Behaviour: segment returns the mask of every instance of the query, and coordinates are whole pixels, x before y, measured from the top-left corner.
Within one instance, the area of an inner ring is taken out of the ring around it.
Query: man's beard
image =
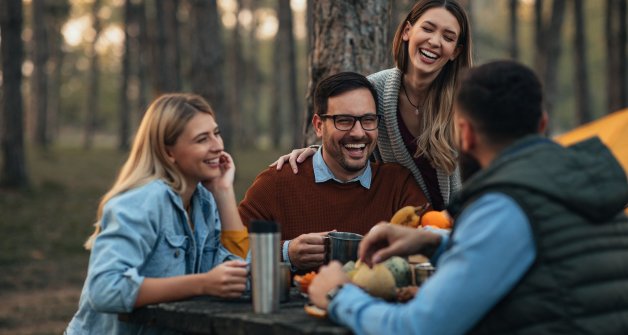
[[[466,181],[482,169],[481,165],[477,159],[471,155],[466,153],[460,152],[458,158],[460,171],[462,182]]]

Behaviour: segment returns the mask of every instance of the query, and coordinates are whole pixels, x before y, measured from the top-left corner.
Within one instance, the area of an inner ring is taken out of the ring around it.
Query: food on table
[[[298,285],[300,292],[303,293],[307,294],[309,286],[311,282],[316,275],[316,271],[312,271],[303,275],[296,275],[294,276],[294,280]]]
[[[374,265],[372,269],[367,264],[361,263],[356,267],[356,271],[352,278],[352,282],[363,289],[371,295],[382,298],[386,300],[392,300],[396,295],[396,285],[394,276],[384,263]]]
[[[356,263],[355,261],[348,261],[350,262],[345,263],[342,268],[345,273],[349,273],[351,271],[355,269]],[[360,262],[359,259],[358,262]]]
[[[448,215],[446,211],[428,211],[421,216],[420,223],[422,227],[430,226],[442,229],[451,229],[452,225],[452,218]]]
[[[307,314],[318,318],[325,318],[327,314],[326,310],[324,310],[310,303],[309,303],[304,306],[304,308]]]
[[[404,257],[394,256],[384,262],[383,264],[393,276],[395,282],[395,286],[399,288],[407,286],[412,284],[412,269],[409,263]],[[354,277],[363,264],[359,259],[356,262],[352,261],[347,262],[343,267],[343,270],[353,282]]]
[[[429,262],[424,262],[426,263],[421,263],[414,266],[415,282],[416,285],[420,286],[431,276],[435,273],[435,269],[433,265]]]
[[[390,221],[391,224],[394,224],[416,228],[419,225],[421,214],[425,212],[429,206],[429,203],[424,206],[406,206],[398,210],[393,216]]]
[[[406,302],[410,300],[415,296],[418,291],[419,287],[417,286],[405,286],[407,287],[402,287],[397,289],[397,294],[396,298],[398,302]]]
[[[410,285],[412,282],[412,270],[407,260],[401,257],[397,256],[393,256],[384,262],[384,264],[392,274],[395,280],[396,287],[404,287]]]
[[[357,263],[353,261],[350,261],[344,264],[342,270],[346,273],[350,280],[351,279],[352,279],[356,272],[356,265],[360,264],[361,263],[359,259],[357,262]]]

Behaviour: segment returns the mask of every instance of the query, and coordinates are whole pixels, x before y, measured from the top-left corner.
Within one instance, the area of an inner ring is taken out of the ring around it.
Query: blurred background
[[[237,167],[236,189],[239,200],[257,174],[281,154],[312,141],[307,128],[311,115],[310,93],[318,79],[334,71],[350,70],[368,74],[393,66],[390,47],[396,27],[415,2],[407,0],[145,0],[0,0],[2,62],[0,135],[2,139],[0,197],[0,334],[61,334],[76,308],[89,254],[81,246],[92,228],[99,199],[109,187],[125,157],[147,103],[161,93],[177,91],[196,92],[207,98],[216,111],[228,150],[233,154]],[[626,0],[463,0],[472,24],[474,62],[480,64],[499,58],[516,59],[535,68],[543,82],[551,120],[550,135],[557,135],[628,106],[627,71]]]

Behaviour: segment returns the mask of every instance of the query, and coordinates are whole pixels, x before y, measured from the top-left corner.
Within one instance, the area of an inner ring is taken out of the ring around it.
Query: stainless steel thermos
[[[279,311],[280,293],[280,229],[277,223],[269,221],[252,221],[250,225],[250,231],[251,263],[252,297],[253,309],[255,313],[273,313]]]

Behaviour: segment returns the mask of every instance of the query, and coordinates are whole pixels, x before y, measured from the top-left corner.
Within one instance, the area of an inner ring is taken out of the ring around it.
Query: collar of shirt
[[[329,180],[333,180],[339,183],[343,183],[358,182],[366,189],[370,189],[372,176],[371,167],[370,162],[367,162],[367,165],[362,174],[348,181],[344,182],[336,178],[332,172],[328,167],[324,161],[322,154],[322,147],[315,154],[312,160],[315,179],[315,183],[321,183],[325,182]]]

